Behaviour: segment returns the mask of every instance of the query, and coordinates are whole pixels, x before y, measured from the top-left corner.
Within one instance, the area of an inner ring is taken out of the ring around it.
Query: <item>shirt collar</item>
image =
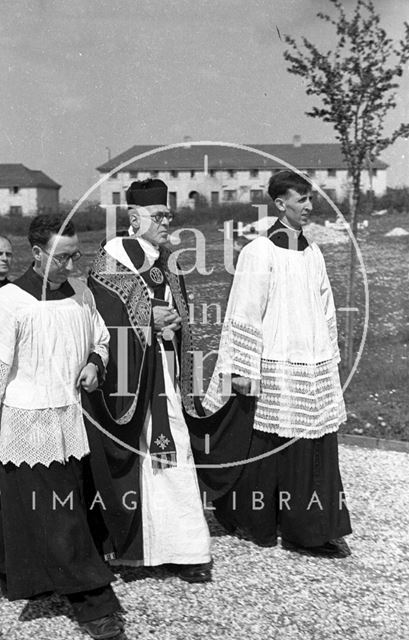
[[[291,249],[299,251],[305,250],[309,245],[302,231],[302,229],[298,231],[282,223],[280,219],[277,219],[276,221],[268,231],[267,236],[275,245],[285,249]],[[293,232],[293,236],[296,246],[292,247],[289,246],[290,235],[287,231],[287,229]],[[286,230],[281,233],[278,232],[283,229]]]
[[[159,258],[160,252],[159,248],[155,246],[149,241],[142,237],[138,236],[137,240],[148,258],[150,260],[156,261]],[[134,236],[135,234],[131,225],[128,230],[129,236]]]
[[[277,221],[278,225],[276,226],[279,226],[284,227],[289,229],[295,234],[298,236],[302,235],[302,228],[298,229],[299,230],[295,229],[289,225],[284,223],[279,217]]]

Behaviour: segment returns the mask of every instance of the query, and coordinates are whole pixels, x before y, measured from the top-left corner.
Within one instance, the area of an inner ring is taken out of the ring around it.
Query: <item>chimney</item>
[[[207,176],[208,176],[208,154],[204,154],[204,175]]]
[[[301,135],[297,134],[293,136],[293,146],[297,148],[301,147],[302,144]]]
[[[192,140],[191,136],[187,135],[185,135],[183,139],[184,145],[185,147],[190,148],[190,141]]]

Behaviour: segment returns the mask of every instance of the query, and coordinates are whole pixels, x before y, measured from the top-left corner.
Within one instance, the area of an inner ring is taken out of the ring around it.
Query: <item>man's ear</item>
[[[280,212],[285,212],[286,208],[285,204],[285,200],[281,197],[277,197],[274,201],[275,204],[277,208]]]
[[[33,256],[35,261],[41,261],[41,249],[39,246],[35,245],[32,248],[32,254]]]
[[[128,213],[129,216],[129,220],[132,227],[135,231],[139,229],[140,223],[140,218],[139,214],[136,209],[130,209]]]

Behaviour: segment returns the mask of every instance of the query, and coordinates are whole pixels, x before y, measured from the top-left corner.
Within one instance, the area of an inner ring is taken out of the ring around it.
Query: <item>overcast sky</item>
[[[164,144],[182,141],[187,134],[194,140],[219,140],[241,143],[291,143],[294,134],[300,134],[305,142],[334,142],[332,127],[303,115],[311,102],[305,95],[301,79],[287,73],[282,54],[285,47],[277,32],[291,34],[297,39],[304,35],[323,45],[332,43],[330,28],[316,17],[317,10],[331,10],[329,0],[12,0],[0,0],[0,65],[2,80],[0,99],[2,119],[0,142],[0,162],[21,162],[33,169],[41,169],[62,185],[61,198],[79,198],[97,179],[96,167],[107,159],[107,146],[115,156],[135,144]],[[388,34],[396,39],[403,35],[403,20],[409,20],[409,0],[374,0]],[[409,184],[408,141],[400,141],[381,157],[391,164],[390,185]],[[399,93],[399,104],[389,122],[390,128],[408,118],[409,75],[407,71]],[[355,0],[344,0],[344,6],[355,5]]]

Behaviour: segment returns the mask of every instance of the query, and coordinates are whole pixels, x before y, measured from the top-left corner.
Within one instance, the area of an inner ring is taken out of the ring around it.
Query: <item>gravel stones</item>
[[[114,587],[125,611],[126,631],[129,640],[159,638],[163,640],[281,640],[407,640],[409,565],[409,501],[407,488],[409,481],[409,455],[402,453],[340,446],[340,461],[346,495],[351,512],[354,533],[348,539],[353,555],[347,559],[337,560],[309,557],[283,550],[280,546],[266,549],[227,535],[208,511],[214,561],[213,582],[205,585],[189,585],[161,568],[145,569],[119,568]],[[53,596],[33,603],[0,601],[0,635],[9,640],[55,640],[60,639],[80,640],[86,638],[72,618],[69,604],[63,599]]]

